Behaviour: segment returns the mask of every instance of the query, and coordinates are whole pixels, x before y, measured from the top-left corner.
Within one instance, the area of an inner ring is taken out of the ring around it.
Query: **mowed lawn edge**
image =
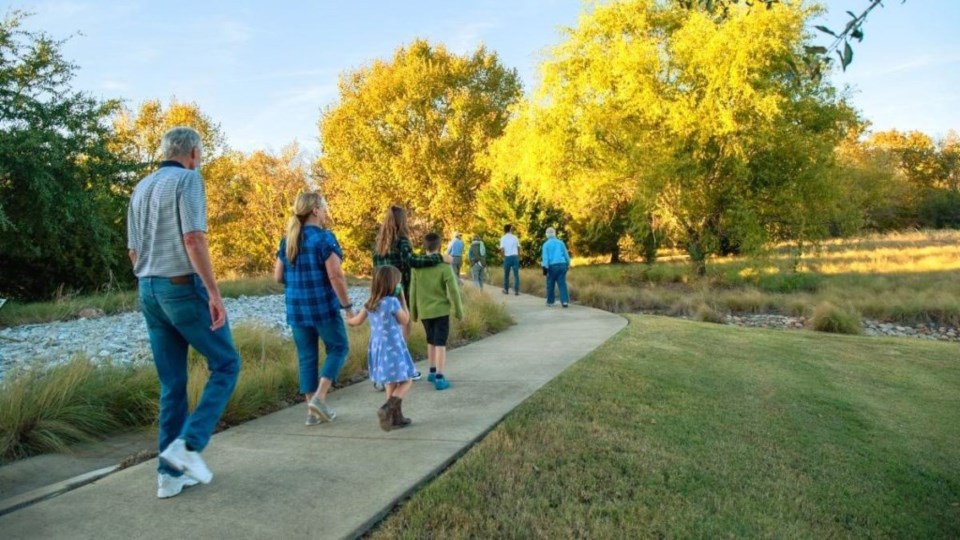
[[[878,537],[957,537],[960,533],[960,352],[955,344],[738,328],[659,317],[630,315],[623,331],[534,394],[453,466],[412,496],[372,532],[372,537],[647,537],[651,536]]]

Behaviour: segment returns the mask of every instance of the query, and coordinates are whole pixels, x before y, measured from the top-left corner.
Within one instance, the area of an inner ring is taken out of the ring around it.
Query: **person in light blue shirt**
[[[448,245],[446,252],[452,259],[451,265],[459,283],[462,284],[460,273],[462,262],[464,247],[460,232],[455,232],[454,237]]]
[[[560,301],[563,308],[568,308],[569,298],[566,277],[570,263],[570,257],[564,242],[556,238],[556,230],[550,226],[546,231],[547,238],[542,247],[542,267],[547,280],[546,288],[547,292],[546,304],[551,307],[555,302],[555,285],[559,288]]]

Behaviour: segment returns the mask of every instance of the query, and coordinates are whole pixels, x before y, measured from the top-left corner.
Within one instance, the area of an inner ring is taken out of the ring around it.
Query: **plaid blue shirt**
[[[333,288],[325,267],[325,262],[333,253],[343,259],[342,249],[332,231],[308,224],[303,229],[299,252],[294,265],[289,264],[285,251],[285,239],[281,241],[277,257],[283,262],[285,289],[287,321],[290,326],[314,326],[340,318],[340,302]]]

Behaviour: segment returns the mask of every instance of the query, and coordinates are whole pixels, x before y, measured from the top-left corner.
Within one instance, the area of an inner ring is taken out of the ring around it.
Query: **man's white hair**
[[[556,230],[552,227],[548,227],[546,230],[546,235],[548,238],[552,238],[556,236]]]
[[[170,159],[189,156],[192,149],[202,150],[202,145],[199,133],[195,130],[188,127],[179,126],[171,129],[165,133],[161,142],[161,151],[164,159]]]

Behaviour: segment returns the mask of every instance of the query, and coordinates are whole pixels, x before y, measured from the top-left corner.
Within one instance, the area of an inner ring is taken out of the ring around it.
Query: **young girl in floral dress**
[[[384,386],[387,400],[377,411],[380,427],[385,431],[408,426],[412,420],[403,416],[401,408],[403,400],[412,386],[412,380],[416,371],[403,335],[403,328],[408,322],[410,317],[405,297],[402,290],[397,290],[401,280],[401,271],[393,266],[385,265],[374,268],[370,297],[358,314],[348,319],[348,325],[357,326],[369,319],[371,328],[368,349],[368,371],[373,382]]]

